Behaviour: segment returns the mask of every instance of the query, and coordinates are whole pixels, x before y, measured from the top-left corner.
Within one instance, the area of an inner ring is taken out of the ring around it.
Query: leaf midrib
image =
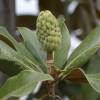
[[[93,47],[94,49],[98,47],[94,45],[98,45],[99,45],[100,48],[99,42],[98,44],[95,44],[89,48],[87,49],[76,57],[64,68],[64,71],[68,70],[66,69],[69,68],[72,63],[74,62],[82,55],[86,52],[92,49]]]
[[[6,97],[3,96],[2,98],[2,100],[4,100],[10,96],[12,96],[11,94],[13,94],[16,93],[16,91],[20,91],[21,89],[27,88],[29,85],[39,82],[39,80],[36,81],[34,81],[34,78],[31,83],[24,85],[20,87],[20,85],[19,85],[19,88],[18,87],[16,89],[14,89],[14,91],[10,92],[6,95]],[[34,71],[31,70],[26,70],[26,71],[29,71],[33,73]],[[40,80],[41,81],[41,80],[44,81],[47,80],[47,78],[42,80],[42,79]],[[14,95],[13,96],[14,96]]]
[[[25,89],[26,88],[30,85],[36,82],[32,82],[29,84],[27,84],[18,88],[18,87],[13,91],[8,93],[5,98],[3,95],[2,100],[8,99],[7,98],[10,96],[12,96],[12,94],[17,93],[15,92],[22,90],[20,89]],[[13,96],[14,96],[14,95],[13,94]]]

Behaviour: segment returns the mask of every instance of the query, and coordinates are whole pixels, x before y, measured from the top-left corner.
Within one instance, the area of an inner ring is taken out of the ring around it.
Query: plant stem
[[[48,96],[49,100],[55,100],[56,97],[55,92],[55,83],[48,81],[48,86],[47,84],[48,88]]]
[[[53,62],[54,64],[53,57],[53,53],[48,53],[47,56],[47,62],[48,68],[48,72],[53,78],[55,76]],[[56,98],[55,93],[55,82],[53,81],[48,81],[47,84],[48,92],[49,100],[55,100],[55,96]]]

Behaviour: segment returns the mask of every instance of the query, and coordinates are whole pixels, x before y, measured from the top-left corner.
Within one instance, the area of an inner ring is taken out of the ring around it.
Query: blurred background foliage
[[[71,34],[72,41],[72,45],[71,50],[75,49],[80,43],[87,35],[90,31],[98,25],[99,25],[100,21],[100,0],[4,0],[0,0],[0,26],[5,26],[12,35],[17,39],[18,39],[18,35],[16,32],[16,27],[19,26],[24,26],[34,30],[36,29],[36,20],[38,15],[41,10],[50,10],[56,17],[63,16],[65,17],[65,22]],[[57,90],[58,94],[62,96],[64,99],[65,100],[100,100],[100,94],[96,93],[87,83],[75,83],[68,81],[62,81],[58,84],[58,88]],[[87,63],[87,64],[83,66],[83,69],[87,70],[85,71],[88,72],[93,72],[97,73],[99,71],[100,67],[100,52],[98,51]],[[31,98],[40,97],[43,92],[44,95],[46,91],[45,88],[44,84],[42,84],[38,90],[38,92],[34,93],[36,94],[32,93],[25,99],[22,100],[34,100]],[[21,9],[28,9],[29,5],[24,7],[24,3],[22,3],[20,2],[23,2],[21,1],[26,2],[27,5],[30,3],[35,2],[35,4],[30,8],[29,12],[23,12],[23,10]],[[0,78],[0,84],[4,84],[3,83],[8,76],[4,75],[1,71]],[[18,4],[20,3],[21,3],[21,7],[22,8],[17,8],[19,7]],[[17,11],[18,9],[21,10],[22,10],[22,13]],[[31,13],[31,9],[32,11],[36,11],[36,13]],[[10,100],[16,99],[14,98],[10,98]]]

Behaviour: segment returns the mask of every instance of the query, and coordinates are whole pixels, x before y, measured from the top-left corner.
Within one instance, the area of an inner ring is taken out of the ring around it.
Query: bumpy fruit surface
[[[43,47],[46,51],[51,52],[59,48],[61,44],[62,37],[61,32],[58,21],[57,20],[55,17],[50,11],[46,10],[47,11],[41,11],[37,19],[37,26],[36,24],[37,30],[37,36]]]

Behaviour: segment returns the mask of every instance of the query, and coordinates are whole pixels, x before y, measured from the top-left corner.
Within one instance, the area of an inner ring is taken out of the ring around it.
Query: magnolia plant
[[[11,96],[18,97],[26,95],[32,92],[32,91],[36,86],[39,81],[40,81],[44,82],[46,86],[48,91],[47,96],[48,94],[48,99],[46,100],[56,100],[57,97],[55,91],[55,86],[62,80],[68,80],[80,82],[88,82],[93,89],[100,93],[100,73],[88,73],[84,71],[81,67],[82,66],[96,53],[100,46],[100,26],[99,26],[92,31],[83,41],[72,53],[68,58],[68,54],[70,46],[70,37],[69,32],[65,24],[64,23],[64,19],[58,18],[60,19],[56,19],[54,15],[50,12],[50,11],[46,10],[45,11],[41,11],[37,19],[36,26],[36,31],[33,31],[27,28],[23,27],[18,27],[17,30],[20,34],[22,39],[20,42],[16,41],[8,32],[4,27],[0,27],[0,71],[1,71],[9,76],[6,82],[1,86],[0,91],[0,100],[5,100]]]

